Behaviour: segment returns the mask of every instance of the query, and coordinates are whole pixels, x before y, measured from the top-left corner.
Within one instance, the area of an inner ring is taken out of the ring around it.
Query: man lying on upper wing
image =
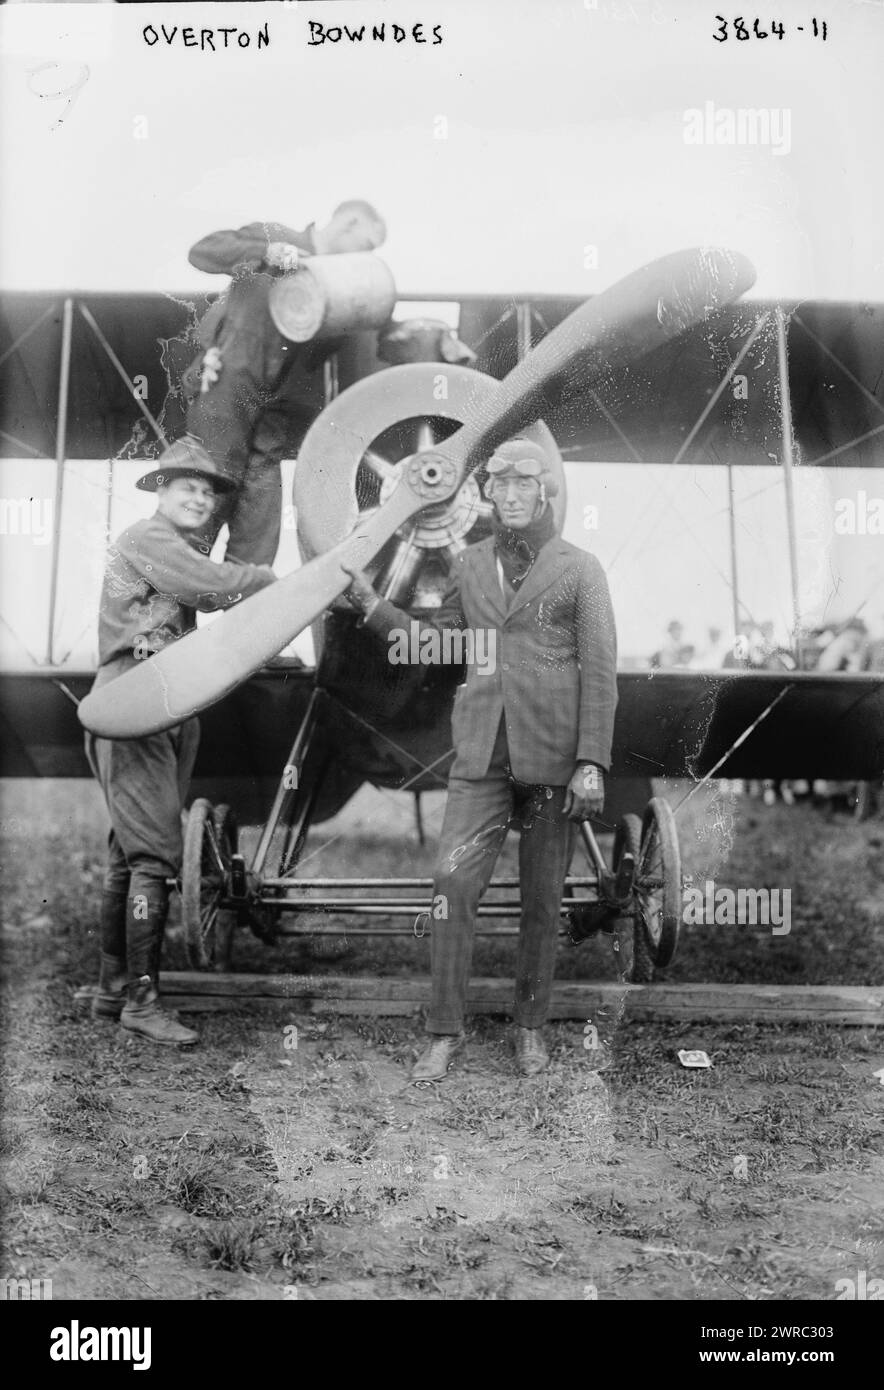
[[[222,230],[206,236],[192,247],[188,259],[199,270],[233,277],[225,295],[208,310],[199,327],[202,351],[184,375],[185,388],[192,394],[187,414],[187,431],[201,443],[232,486],[200,534],[208,552],[225,521],[229,527],[228,553],[236,558],[256,563],[273,564],[279,540],[282,507],[281,460],[287,449],[295,449],[314,417],[297,398],[296,361],[313,371],[338,346],[333,342],[294,344],[283,337],[271,317],[269,298],[275,279],[297,269],[303,257],[370,251],[384,243],[385,223],[369,203],[354,199],[341,203],[327,223],[299,231],[276,222],[254,222],[236,230]]]

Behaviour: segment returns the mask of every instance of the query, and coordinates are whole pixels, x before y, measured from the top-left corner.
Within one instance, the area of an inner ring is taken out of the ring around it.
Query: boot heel
[[[198,1042],[198,1034],[179,1023],[162,1009],[157,993],[149,976],[145,976],[129,986],[129,998],[122,1010],[120,1020],[122,1028],[162,1045],[179,1046],[192,1046]]]

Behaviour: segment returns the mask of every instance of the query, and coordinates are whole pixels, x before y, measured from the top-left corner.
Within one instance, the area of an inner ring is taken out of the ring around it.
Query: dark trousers
[[[211,547],[225,522],[229,526],[228,556],[255,564],[273,565],[279,542],[282,508],[281,460],[288,439],[284,415],[276,408],[276,392],[263,385],[251,367],[232,362],[223,363],[218,381],[205,393],[194,395],[187,412],[187,430],[198,438],[221,471],[236,484],[236,490],[219,500],[211,520],[197,538]]]
[[[229,558],[257,565],[273,565],[279,544],[282,510],[281,459],[252,454],[247,469],[235,491],[219,499],[211,520],[199,537],[211,549],[223,525],[228,524],[229,532],[226,554]]]
[[[434,883],[434,902],[441,896],[448,915],[431,921],[432,1000],[426,1027],[430,1034],[452,1034],[462,1029],[478,905],[487,888],[509,827],[520,825],[519,866],[521,905],[513,1017],[520,1027],[539,1028],[547,1019],[555,964],[563,887],[572,852],[574,827],[563,812],[564,786],[534,787],[515,782],[510,774],[505,729],[502,721],[487,774],[481,780],[450,779]]]
[[[197,753],[200,729],[198,719],[193,718],[170,730],[138,739],[110,740],[86,734],[86,752],[91,768],[101,786],[110,816],[109,857],[104,890],[134,897],[139,892],[151,898],[166,894],[165,879],[179,875],[183,850],[181,816]]]

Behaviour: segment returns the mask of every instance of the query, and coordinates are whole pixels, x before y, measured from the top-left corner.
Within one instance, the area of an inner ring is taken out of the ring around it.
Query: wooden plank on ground
[[[618,985],[604,982],[562,981],[554,983],[551,1019],[585,1019],[597,1017],[600,1007],[617,1008],[622,997],[625,1017],[636,1021],[707,1020],[726,1022],[822,1022],[860,1026],[884,1026],[884,986],[688,984]],[[238,1007],[286,1007],[296,1012],[377,1015],[409,1015],[429,1005],[431,984],[428,976],[367,977],[334,975],[238,974],[178,972],[161,976],[161,989],[172,1007],[193,1012],[215,1012]],[[470,982],[468,1012],[480,1014],[507,1014],[512,1010],[513,981],[505,979],[477,979]]]

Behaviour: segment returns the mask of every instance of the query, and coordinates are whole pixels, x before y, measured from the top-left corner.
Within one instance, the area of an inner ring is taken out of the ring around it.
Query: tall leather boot
[[[191,1045],[198,1041],[198,1033],[183,1026],[161,1008],[158,992],[158,973],[159,959],[168,906],[168,893],[156,887],[147,892],[139,886],[139,891],[130,894],[127,902],[126,935],[128,978],[128,997],[120,1017],[121,1027],[163,1045]]]
[[[100,966],[99,979],[92,1003],[92,1015],[96,1018],[119,1019],[126,999],[127,980],[126,953],[126,919],[127,897],[125,891],[104,889],[102,895],[100,913]]]

